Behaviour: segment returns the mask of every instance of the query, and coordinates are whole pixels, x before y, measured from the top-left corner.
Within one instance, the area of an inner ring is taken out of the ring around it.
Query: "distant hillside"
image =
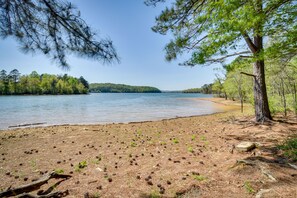
[[[121,84],[103,83],[91,83],[89,86],[89,92],[94,93],[161,93],[161,92],[158,88],[146,86],[133,86]]]
[[[203,86],[199,88],[194,88],[181,91],[184,93],[200,93],[207,94],[211,94],[213,93],[212,86],[214,84],[204,84]]]
[[[184,90],[181,92],[186,93],[201,93],[201,88],[192,88],[190,89]]]

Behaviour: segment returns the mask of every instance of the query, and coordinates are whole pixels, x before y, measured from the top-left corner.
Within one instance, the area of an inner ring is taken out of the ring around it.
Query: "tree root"
[[[53,178],[60,179],[67,179],[73,176],[69,175],[58,174],[54,172],[50,172],[38,180],[33,182],[29,184],[23,185],[16,188],[10,188],[5,191],[1,192],[0,193],[0,197],[6,197],[19,195],[22,197],[58,197],[58,194],[61,194],[61,192],[49,193],[51,194],[45,195],[35,196],[27,194],[26,193],[33,191],[37,189],[44,184],[48,182],[47,181]]]
[[[259,170],[260,168],[260,170],[262,174],[263,175],[267,177],[272,181],[274,182],[278,180],[274,177],[272,175],[266,168],[266,167],[263,166],[263,162],[262,164],[261,162],[257,160],[255,161],[250,160],[246,160],[240,159],[242,160],[237,160],[236,164],[231,168],[233,168],[239,165],[239,164],[243,164],[251,166],[256,166]]]
[[[271,191],[271,189],[262,189],[257,193],[255,198],[261,198],[264,193],[267,193]]]
[[[64,191],[59,191],[47,194],[48,195],[34,195],[26,193],[20,194],[22,195],[17,196],[17,198],[57,198],[64,197],[69,194],[68,190]]]

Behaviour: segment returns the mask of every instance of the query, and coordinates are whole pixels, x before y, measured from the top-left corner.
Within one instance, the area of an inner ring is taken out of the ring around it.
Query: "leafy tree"
[[[8,76],[5,70],[0,71],[0,95],[17,94],[36,94],[34,95],[41,94],[87,94],[88,90],[80,81],[80,80],[74,77],[66,75],[60,76],[53,75],[49,74],[42,74],[40,75],[35,71],[28,75],[22,75],[15,69],[13,69]]]
[[[7,74],[6,70],[1,70],[0,75],[0,83],[1,81],[0,88],[1,88],[0,93],[4,95],[5,93],[5,95],[9,94],[9,78]]]
[[[40,85],[40,81],[41,83],[40,79],[41,79],[39,74],[35,71],[33,71],[29,76],[29,83],[30,93],[33,94],[40,94],[42,91]]]
[[[20,75],[19,71],[17,69],[13,69],[9,74],[9,78],[12,80],[14,91],[13,89],[15,95],[16,93],[17,95],[17,85],[19,81]]]
[[[297,6],[296,1],[292,0],[224,0],[209,1],[207,0],[176,0],[171,8],[166,8],[156,19],[156,24],[152,29],[156,32],[163,34],[171,32],[174,38],[165,48],[166,54],[166,59],[170,61],[185,52],[192,51],[192,55],[190,59],[182,64],[192,66],[202,64],[218,62],[222,62],[227,58],[235,56],[250,57],[254,61],[253,74],[248,74],[254,78],[254,100],[256,121],[262,121],[271,118],[268,101],[265,78],[264,38],[267,37],[273,38],[281,35],[286,44],[296,40],[296,12]],[[155,5],[159,2],[165,2],[165,0],[145,0],[146,5]],[[296,51],[296,44],[291,44],[289,52]],[[278,41],[276,46],[287,47]],[[280,49],[277,53],[282,53]]]
[[[227,100],[227,94],[225,90],[224,91],[224,87],[223,84],[225,79],[220,76],[221,75],[216,74],[216,79],[213,84],[212,87],[212,91],[217,93],[220,98],[222,93],[223,93],[225,99]]]
[[[204,84],[201,88],[201,92],[205,94],[212,94],[212,88],[213,84]]]
[[[268,78],[268,91],[271,96],[271,100],[270,101],[272,105],[272,109],[274,112],[283,111],[286,117],[288,110],[294,110],[296,114],[297,106],[296,107],[297,102],[296,98],[297,92],[296,88],[297,80],[296,82],[297,74],[297,64],[294,63],[294,59],[285,61],[282,59],[274,59],[268,61],[267,73],[269,74],[267,80]]]
[[[24,75],[20,77],[20,94],[30,94],[30,87],[29,80],[29,76],[26,76]]]
[[[82,75],[79,79],[79,81],[83,84],[86,89],[89,89],[89,85],[88,81],[83,78],[83,77]]]
[[[80,16],[80,12],[74,7],[72,3],[62,0],[0,0],[0,36],[3,38],[12,37],[18,41],[21,46],[21,48],[25,53],[30,52],[40,52],[51,58],[64,68],[68,68],[69,66],[66,60],[66,55],[72,53],[79,56],[107,62],[118,61],[119,59],[111,40],[107,39],[99,39],[99,41],[95,41],[96,35],[94,32]]]

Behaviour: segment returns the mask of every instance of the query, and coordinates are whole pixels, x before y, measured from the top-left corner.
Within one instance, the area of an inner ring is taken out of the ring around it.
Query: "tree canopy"
[[[31,72],[31,74],[27,75],[22,75],[17,69],[13,69],[9,74],[4,70],[0,71],[0,95],[11,95],[32,94],[36,95],[47,94],[55,95],[68,94],[84,94],[88,93],[89,84],[83,77],[77,78],[70,76],[66,75],[59,75],[43,74],[39,75],[36,71]]]
[[[60,66],[64,68],[69,68],[66,57],[65,55],[74,54],[80,57],[89,58],[107,63],[119,60],[117,53],[111,40],[107,38],[102,38],[97,41],[97,37],[95,33],[85,21],[80,17],[80,13],[71,2],[68,2],[64,0],[30,0],[26,1],[22,0],[0,0],[0,36],[4,39],[8,37],[12,37],[18,41],[23,52],[27,53],[30,52],[40,52],[51,58]]]
[[[173,39],[165,46],[166,55],[166,59],[170,61],[183,53],[193,52],[191,58],[182,64],[185,65],[193,66],[201,64],[217,62],[222,62],[228,58],[234,56],[241,56],[245,57],[250,55],[259,56],[261,55],[252,37],[259,35],[262,37],[267,36],[270,38],[278,37],[280,42],[276,42],[275,45],[279,45],[283,42],[283,47],[277,50],[287,50],[287,52],[296,53],[297,46],[296,42],[297,36],[297,25],[296,20],[297,5],[295,0],[233,0],[229,1],[223,0],[212,1],[204,0],[176,0],[171,7],[167,7],[156,19],[156,25],[151,29],[156,32],[162,34],[172,33]],[[165,2],[165,0],[145,0],[146,5],[155,5],[159,2]]]

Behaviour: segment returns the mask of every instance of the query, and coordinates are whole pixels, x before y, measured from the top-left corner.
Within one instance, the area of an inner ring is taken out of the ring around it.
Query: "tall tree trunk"
[[[267,120],[272,120],[272,119],[269,108],[267,93],[265,79],[264,64],[264,60],[257,60],[254,64],[254,76],[255,74],[254,81],[254,97],[255,109],[256,121],[259,122]]]
[[[263,34],[264,22],[260,20],[256,25],[254,31],[254,49],[253,53],[257,59],[255,63],[253,68],[254,74],[254,97],[255,109],[256,121],[258,122],[262,122],[266,120],[272,120],[271,114],[270,113],[268,100],[265,79],[265,65],[264,58],[262,53],[264,52],[263,41]],[[263,14],[263,0],[256,0],[256,9],[259,15]]]
[[[294,87],[293,85],[294,90],[293,88],[294,92],[293,96],[294,98],[294,108],[296,116],[297,114],[297,95],[296,84],[294,81]]]
[[[287,106],[285,92],[284,82],[282,76],[281,78],[281,90],[282,88],[281,92],[282,94],[283,104],[285,116],[287,116]]]

